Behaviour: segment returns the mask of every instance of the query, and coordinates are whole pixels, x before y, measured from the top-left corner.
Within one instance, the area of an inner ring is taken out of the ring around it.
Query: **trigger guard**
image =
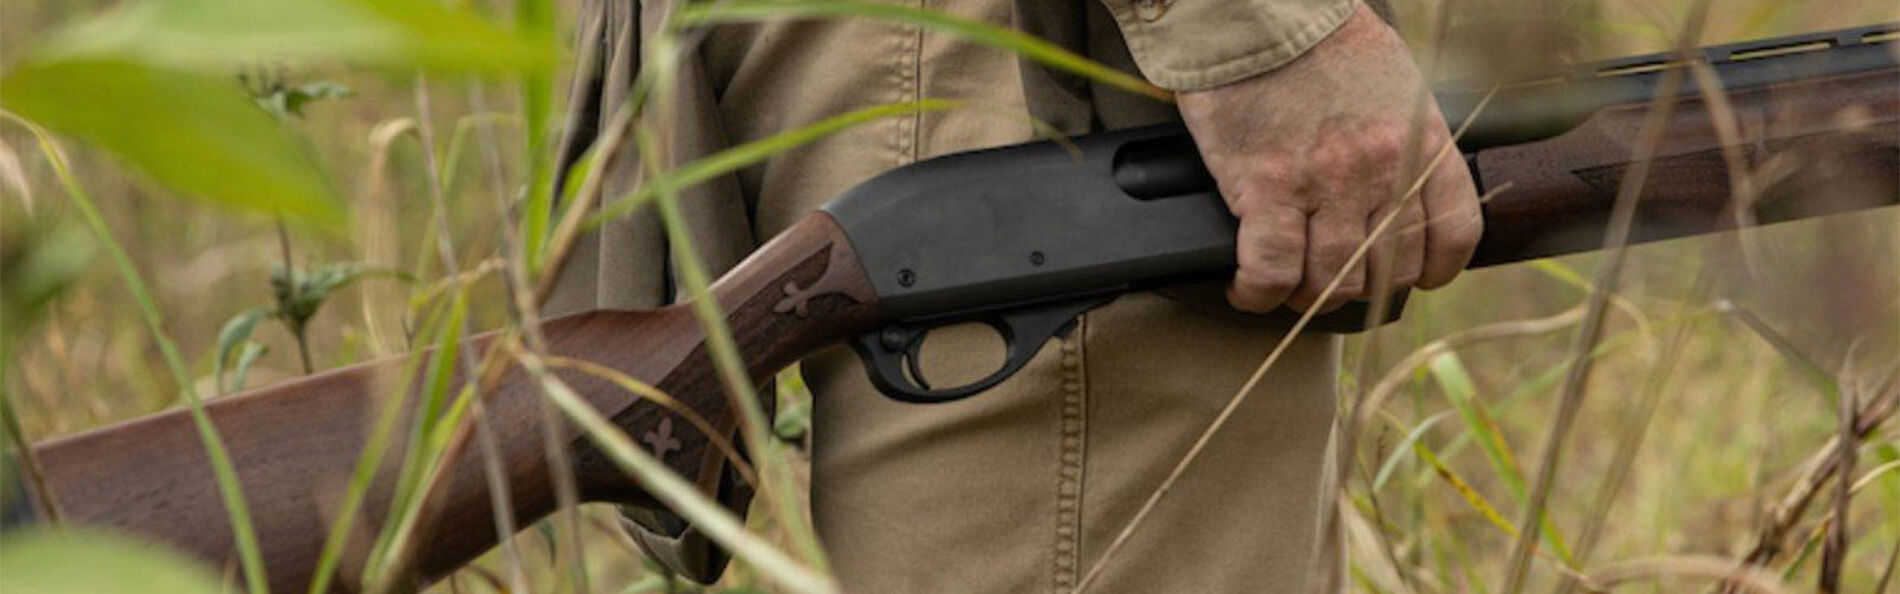
[[[898,401],[924,404],[948,402],[965,398],[995,387],[1022,369],[1050,338],[1068,333],[1078,315],[1113,300],[1117,295],[1110,294],[1062,301],[973,316],[949,317],[915,323],[898,322],[855,336],[850,344],[864,362],[871,383],[883,394]],[[1006,344],[1006,359],[1002,367],[984,378],[955,388],[937,389],[930,387],[922,372],[919,355],[922,342],[931,329],[970,321],[984,323],[996,330]]]

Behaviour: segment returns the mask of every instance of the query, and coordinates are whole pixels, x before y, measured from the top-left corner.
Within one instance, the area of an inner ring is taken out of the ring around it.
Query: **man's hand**
[[[1469,173],[1455,150],[1436,163],[1419,195],[1396,201],[1416,180],[1403,169],[1422,170],[1450,139],[1447,127],[1429,93],[1419,105],[1423,83],[1401,39],[1363,4],[1338,30],[1291,63],[1270,72],[1220,87],[1178,95],[1178,106],[1232,213],[1239,219],[1238,269],[1227,295],[1236,309],[1267,312],[1283,303],[1302,310],[1314,307],[1321,293],[1391,208],[1402,209],[1397,219],[1368,254],[1371,270],[1386,276],[1393,291],[1412,287],[1433,288],[1446,284],[1467,264],[1482,231],[1480,208]],[[1320,309],[1328,311],[1350,300],[1368,298],[1374,281],[1363,264],[1353,267]]]

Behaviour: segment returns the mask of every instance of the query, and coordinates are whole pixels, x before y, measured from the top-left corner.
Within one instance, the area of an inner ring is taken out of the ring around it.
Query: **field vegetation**
[[[439,2],[432,0],[6,0],[0,21],[0,351],[8,444],[29,443],[464,336],[471,329],[520,328],[532,289],[577,231],[553,208],[554,152],[579,1]],[[1473,272],[1444,290],[1413,296],[1402,322],[1348,340],[1340,410],[1359,414],[1340,500],[1353,590],[1370,592],[1717,591],[1736,585],[1781,592],[1892,592],[1900,546],[1900,442],[1892,436],[1900,386],[1900,212],[1891,209],[1631,249],[1624,272],[1606,287],[1593,278],[1600,254]],[[1402,29],[1441,78],[1671,49],[1683,31],[1700,28],[1703,45],[1900,19],[1888,1],[1684,0],[1397,0]],[[611,507],[587,506],[543,521],[431,591],[648,592],[693,590],[660,574],[616,528]],[[0,539],[0,583],[49,592],[261,589],[255,556],[214,568],[102,534]],[[795,441],[767,438],[747,443],[775,505],[752,510],[736,568],[712,592],[832,590],[802,510],[803,456]],[[1038,46],[915,10],[876,10],[849,2],[730,2],[757,18],[811,16],[907,20],[1086,70]],[[1600,298],[1608,318],[1575,409],[1561,406],[1583,311]],[[760,436],[802,433],[811,396],[787,373],[774,427],[753,426]],[[1524,584],[1513,578],[1527,508],[1545,508]],[[650,473],[624,435],[594,435],[627,468]],[[462,386],[434,386],[422,396],[447,406],[467,396]],[[400,529],[384,528],[377,549],[392,560],[404,546]],[[717,504],[698,499],[686,515],[715,520]],[[792,133],[755,146],[765,155],[799,140]],[[951,105],[895,105],[859,119]],[[663,182],[645,198],[652,209],[674,198]],[[530,344],[516,354],[532,368],[545,362]],[[560,407],[577,424],[595,420],[578,407]],[[662,88],[673,73],[656,67],[649,82]],[[563,387],[551,374],[545,384],[558,405]],[[1572,426],[1564,440],[1546,441],[1557,424]],[[755,161],[736,157],[709,167],[744,167]]]

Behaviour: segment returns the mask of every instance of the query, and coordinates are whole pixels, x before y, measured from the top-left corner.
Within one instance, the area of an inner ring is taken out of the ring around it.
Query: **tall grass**
[[[407,299],[334,299],[307,327],[310,359],[320,369],[362,360],[388,349],[435,344],[386,394],[325,546],[322,579],[333,581],[350,538],[372,538],[371,586],[394,589],[415,543],[415,521],[453,434],[485,435],[479,394],[498,368],[521,364],[545,386],[551,425],[568,424],[740,557],[716,591],[834,591],[799,494],[805,454],[775,436],[715,311],[699,310],[724,380],[744,415],[740,443],[762,495],[749,525],[666,472],[546,371],[585,365],[549,357],[533,331],[539,305],[579,235],[609,216],[656,207],[674,242],[687,294],[703,297],[709,280],[676,216],[676,192],[828,134],[882,117],[962,107],[953,96],[850,113],[669,169],[656,145],[668,132],[641,124],[647,96],[668,96],[667,52],[690,51],[693,27],[787,18],[870,18],[903,22],[1032,58],[1151,96],[1164,92],[1021,35],[925,10],[848,1],[697,3],[653,41],[661,58],[609,124],[566,188],[553,188],[554,109],[566,60],[555,51],[579,7],[573,2],[474,3],[457,8],[406,0],[387,10],[440,17],[441,26],[404,29],[420,45],[283,43],[266,53],[296,81],[332,79],[356,91],[353,97],[317,102],[269,130],[287,133],[269,153],[309,168],[278,194],[173,174],[153,157],[115,152],[110,138],[70,144],[71,166],[45,154],[19,151],[21,184],[0,179],[1,200],[24,202],[32,189],[34,224],[79,220],[98,232],[107,253],[58,295],[43,319],[3,321],[24,328],[0,386],[27,437],[37,440],[149,412],[218,385],[222,323],[267,297],[272,253],[242,247],[276,244],[273,201],[300,196],[291,234],[305,263],[370,261],[415,275]],[[1871,591],[1889,578],[1900,543],[1900,451],[1889,422],[1900,394],[1891,363],[1900,353],[1900,217],[1877,211],[1854,223],[1820,222],[1630,250],[1626,262],[1594,256],[1471,274],[1445,291],[1414,297],[1401,324],[1352,341],[1338,500],[1352,587],[1359,591],[1448,592],[1600,588],[1642,580],[1668,592],[1723,582],[1771,591]],[[1467,0],[1447,11],[1433,1],[1399,5],[1405,31],[1414,39],[1445,38],[1446,77],[1479,67],[1472,56],[1549,53],[1571,60],[1667,49],[1693,24],[1715,42],[1895,18],[1891,8],[1873,0],[1817,5],[1759,0],[1708,1],[1706,20],[1686,2]],[[623,537],[600,528],[612,511],[585,505],[520,535],[437,589],[445,591],[669,591],[673,580],[649,571]],[[100,16],[96,7],[44,0],[16,0],[0,11],[0,66],[11,72],[69,38],[40,32]],[[156,44],[169,37],[125,35],[127,47],[70,46],[72,52],[150,50],[158,65],[238,90],[235,64]],[[352,535],[374,465],[396,442],[405,444],[397,509],[366,535]],[[651,181],[625,196],[608,196],[603,213],[554,207],[599,195],[605,159],[636,143]],[[300,374],[293,335],[260,327],[252,386]],[[487,353],[451,348],[472,329],[510,329]],[[200,40],[258,52],[268,30]],[[248,546],[241,573],[256,592],[267,569]],[[51,189],[82,184],[100,200],[54,201]],[[406,428],[394,421],[411,393],[427,412]],[[231,477],[223,493],[243,537],[242,499]],[[109,14],[103,22],[136,33],[151,23]],[[666,401],[631,378],[610,378],[636,395]],[[1,128],[6,146],[30,146],[21,128]],[[491,52],[466,52],[466,39],[496,40]],[[222,456],[208,424],[201,423],[213,459]],[[1120,559],[1112,544],[1091,575]],[[1535,32],[1548,47],[1512,47]],[[1608,263],[1594,279],[1569,271]],[[499,512],[497,530],[525,528]],[[118,307],[129,284],[139,306]],[[502,492],[505,478],[491,469],[491,491]],[[435,123],[455,122],[444,142]],[[458,365],[469,381],[446,381]],[[1751,134],[1743,121],[1724,134]]]
[[[132,263],[124,247],[116,241],[90,194],[73,174],[61,151],[46,132],[9,114],[5,119],[22,124],[35,136],[57,180],[109,256],[127,293],[131,295],[143,322],[160,351],[181,396],[189,408],[192,420],[215,475],[219,494],[226,506],[247,589],[254,594],[267,592],[267,580],[254,524],[232,461],[220,432],[206,413],[196,385],[187,371],[178,347],[165,330],[165,322],[142,275]]]

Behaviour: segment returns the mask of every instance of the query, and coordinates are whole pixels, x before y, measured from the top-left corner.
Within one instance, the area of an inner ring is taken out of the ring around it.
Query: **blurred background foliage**
[[[227,322],[258,306],[286,303],[272,279],[285,260],[306,276],[346,265],[397,271],[425,286],[446,275],[431,249],[430,168],[410,134],[417,117],[435,126],[448,227],[458,247],[457,271],[485,270],[503,252],[497,203],[521,200],[506,189],[535,176],[514,73],[560,88],[577,0],[554,3],[559,41],[496,26],[507,7],[422,0],[310,3],[288,1],[132,3],[97,0],[8,0],[0,6],[0,58],[9,110],[72,135],[61,146],[114,236],[144,276],[201,395],[220,393],[219,373],[240,344],[225,331]],[[1889,210],[1636,249],[1619,288],[1621,300],[1549,513],[1568,538],[1585,530],[1598,487],[1612,476],[1624,481],[1602,525],[1597,561],[1676,555],[1741,556],[1771,519],[1767,512],[1799,479],[1800,466],[1838,432],[1831,390],[1872,390],[1900,361],[1900,213]],[[1356,589],[1490,592],[1512,537],[1483,515],[1480,500],[1515,518],[1512,475],[1532,470],[1567,350],[1568,332],[1459,347],[1411,373],[1355,452],[1364,481],[1348,491],[1356,516],[1386,536],[1350,540]],[[0,355],[5,357],[4,387],[29,442],[180,405],[158,348],[31,135],[11,123],[0,125]],[[1421,49],[1442,38],[1440,78],[1515,75],[1566,62],[1666,50],[1687,12],[1687,0],[1396,0],[1403,32]],[[1413,297],[1403,323],[1349,341],[1346,385],[1365,388],[1428,342],[1483,324],[1556,315],[1583,302],[1594,255],[1472,273],[1445,290]],[[305,303],[295,328],[255,324],[242,338],[255,344],[248,384],[261,385],[302,374],[299,352],[320,370],[407,349],[411,286],[379,279],[325,290],[324,308]],[[1890,0],[1715,0],[1706,44],[1900,19]],[[1852,537],[1843,592],[1873,591],[1900,543],[1900,477],[1874,474],[1848,517]],[[599,510],[591,511],[587,565],[594,591],[660,591],[664,585]],[[1824,512],[1809,510],[1774,569],[1799,591],[1813,588],[1818,557],[1808,539]],[[528,529],[519,538],[536,592],[561,583],[550,533]],[[506,323],[505,293],[497,274],[469,285],[472,328]],[[277,139],[264,145],[181,147],[176,126],[195,122],[252,127],[208,142]],[[499,561],[490,557],[439,588],[487,592],[499,583]],[[1900,462],[1900,447],[1888,432],[1863,448],[1859,475]],[[260,28],[282,10],[305,11],[323,34]],[[490,132],[504,158],[495,172],[468,136]],[[1634,427],[1647,429],[1633,460],[1614,456]],[[0,554],[17,569],[49,543]],[[1653,591],[1681,591],[1707,582],[1665,579]],[[743,566],[726,580],[735,590],[755,587]],[[418,79],[412,67],[476,74]],[[131,149],[114,158],[95,147],[116,142]],[[429,112],[418,112],[417,90],[432,90]],[[260,12],[204,11],[236,5]]]

